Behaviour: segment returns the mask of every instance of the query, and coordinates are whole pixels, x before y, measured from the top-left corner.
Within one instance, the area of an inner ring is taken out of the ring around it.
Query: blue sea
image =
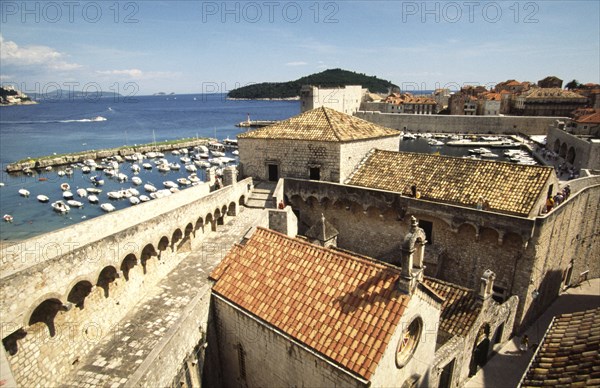
[[[192,95],[147,96],[62,99],[45,100],[35,105],[0,107],[0,182],[5,183],[0,189],[0,215],[9,214],[14,218],[12,224],[0,220],[0,240],[17,240],[24,239],[105,214],[98,205],[89,204],[86,199],[76,198],[75,189],[92,187],[89,178],[97,172],[87,175],[76,169],[72,177],[59,177],[57,171],[63,167],[56,167],[50,172],[42,171],[31,176],[7,174],[5,168],[7,164],[29,157],[33,158],[47,155],[148,143],[156,141],[195,137],[233,138],[244,129],[236,127],[236,123],[246,120],[248,113],[252,120],[282,120],[300,113],[300,103],[296,101],[269,101],[227,100],[224,94],[196,94]],[[166,153],[165,157],[171,162],[178,162],[182,167],[179,172],[159,173],[155,167],[152,171],[143,170],[138,174],[144,183],[151,182],[159,189],[163,188],[162,182],[189,175],[178,156]],[[63,198],[60,186],[63,182],[69,183],[76,199],[84,203],[83,208],[72,208],[65,216],[54,212],[49,204]],[[105,183],[99,196],[101,203],[108,202],[106,192],[134,186],[131,182],[121,183],[104,176]],[[109,201],[118,209],[131,206],[127,200]],[[49,203],[39,203],[36,198],[41,193],[51,198]],[[120,170],[131,178],[130,163],[124,163]],[[23,187],[31,192],[30,197],[21,197],[18,192]],[[98,116],[105,117],[106,121],[91,121]],[[198,177],[203,178],[202,169],[198,169]],[[142,194],[143,188],[137,187]]]

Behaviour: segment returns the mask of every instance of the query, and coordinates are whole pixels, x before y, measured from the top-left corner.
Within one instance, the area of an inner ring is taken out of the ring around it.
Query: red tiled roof
[[[409,296],[399,291],[396,285],[401,270],[387,264],[325,248],[266,229],[259,228],[243,246],[236,246],[213,272],[210,277],[217,281],[212,291],[306,345],[343,367],[368,380],[373,374],[384,352],[409,301]]]
[[[600,124],[600,111],[597,112],[593,113],[592,113],[578,117],[575,121],[579,123]]]
[[[449,334],[455,336],[466,336],[473,326],[477,318],[481,311],[481,305],[478,301],[475,291],[433,278],[426,277],[423,283],[432,289],[444,299],[440,320],[440,329]]]
[[[526,387],[574,386],[581,387],[600,386],[600,308],[590,310],[561,315],[555,318],[546,335],[536,355],[524,376],[521,386]]]

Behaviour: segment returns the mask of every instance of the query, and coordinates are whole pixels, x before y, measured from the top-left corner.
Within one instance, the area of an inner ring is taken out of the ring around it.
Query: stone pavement
[[[529,337],[530,349],[523,355],[518,349],[521,337],[515,337],[501,348],[476,375],[471,378],[464,386],[468,388],[496,387],[501,388],[517,387],[535,352],[536,347],[545,333],[553,317],[562,314],[586,310],[600,306],[600,279],[594,279],[582,283],[579,287],[570,288],[564,293],[542,314],[538,320],[529,327],[525,334]]]
[[[150,353],[181,315],[186,305],[210,282],[207,278],[212,269],[218,264],[233,244],[239,242],[260,216],[264,209],[253,209],[241,207],[239,215],[230,218],[214,232],[207,235],[202,242],[202,246],[191,253],[149,292],[144,299],[140,300],[119,324],[116,330],[101,341],[81,362],[81,366],[63,381],[63,385],[77,387],[123,387],[128,386],[127,382]]]

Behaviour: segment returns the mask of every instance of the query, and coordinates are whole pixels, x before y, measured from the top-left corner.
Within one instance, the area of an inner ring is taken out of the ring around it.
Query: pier
[[[211,139],[203,138],[190,138],[152,143],[140,145],[127,146],[97,150],[92,150],[59,155],[51,155],[34,158],[30,158],[13,163],[7,165],[5,171],[9,173],[17,173],[29,169],[39,169],[51,166],[51,167],[76,163],[80,163],[86,160],[91,159],[95,160],[114,156],[118,155],[123,156],[131,155],[135,153],[161,152],[184,148],[191,148],[202,145],[207,145]]]
[[[252,120],[250,121],[246,120],[248,121],[243,121],[237,124],[236,123],[236,127],[262,127],[270,125],[275,123],[277,121],[267,120]]]

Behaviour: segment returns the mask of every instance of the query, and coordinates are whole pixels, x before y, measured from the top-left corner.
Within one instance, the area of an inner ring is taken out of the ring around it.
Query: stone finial
[[[480,284],[480,288],[478,298],[483,301],[487,300],[492,296],[493,292],[493,286],[496,275],[494,272],[488,269],[483,274],[481,278]]]
[[[330,223],[325,219],[324,214],[322,214],[320,220],[316,223],[306,232],[306,236],[313,242],[324,247],[335,246],[337,245],[337,237],[339,234],[338,230]]]

